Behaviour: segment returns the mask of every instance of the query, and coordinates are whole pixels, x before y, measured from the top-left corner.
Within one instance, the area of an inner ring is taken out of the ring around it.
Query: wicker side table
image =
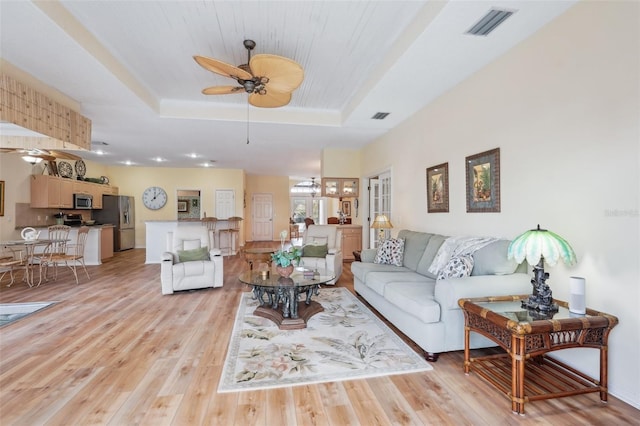
[[[608,335],[619,320],[614,316],[588,309],[585,315],[570,314],[566,301],[553,300],[559,305],[559,311],[548,318],[541,318],[541,314],[521,308],[521,301],[529,296],[512,296],[460,299],[458,303],[465,315],[465,353],[464,372],[474,371],[504,393],[511,400],[513,413],[524,414],[524,402],[562,397],[594,392],[599,392],[601,401],[607,401],[608,395]],[[596,348],[600,350],[600,379],[595,379],[551,357],[545,356],[550,352],[569,348]],[[501,354],[470,358],[469,335],[472,331],[491,339],[507,352]]]

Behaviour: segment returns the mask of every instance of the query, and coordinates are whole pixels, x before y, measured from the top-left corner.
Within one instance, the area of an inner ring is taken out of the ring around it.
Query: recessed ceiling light
[[[101,155],[105,155],[105,152],[99,149],[95,151],[94,152],[94,153],[101,156]]]
[[[161,157],[157,157],[153,159],[153,160],[157,162],[161,162],[168,161],[166,160]]]
[[[186,155],[189,157],[195,159],[200,157],[201,156],[196,153],[191,153]]]
[[[122,163],[128,166],[134,165],[136,163],[131,162],[133,161],[127,160],[125,161],[122,162]]]

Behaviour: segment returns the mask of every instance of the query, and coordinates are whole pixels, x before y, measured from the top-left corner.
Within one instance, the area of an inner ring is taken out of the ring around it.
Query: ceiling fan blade
[[[259,54],[251,58],[250,63],[250,68],[255,76],[266,77],[270,80],[266,85],[268,89],[275,90],[279,92],[291,92],[300,86],[304,78],[304,72],[301,66],[293,60],[281,56],[266,54]]]
[[[196,62],[204,68],[212,72],[228,77],[236,79],[239,78],[245,80],[253,78],[253,76],[248,72],[242,69],[237,67],[215,59],[203,56],[199,56],[195,55],[194,58]]]
[[[59,151],[50,151],[52,150],[48,151],[49,156],[60,159],[65,159],[72,160],[76,161],[82,159],[80,156],[71,153]],[[47,153],[42,154],[47,156]]]
[[[54,156],[45,154],[35,154],[37,155],[32,155],[32,157],[40,158],[46,161],[54,161],[57,159]]]
[[[267,108],[271,108],[280,107],[286,105],[290,102],[291,98],[291,92],[280,92],[273,90],[267,90],[267,94],[261,95],[256,93],[249,95],[249,103],[254,106],[258,107]]]
[[[232,94],[240,92],[244,92],[244,88],[241,86],[216,86],[212,87],[206,88],[201,92],[206,95],[215,95]]]

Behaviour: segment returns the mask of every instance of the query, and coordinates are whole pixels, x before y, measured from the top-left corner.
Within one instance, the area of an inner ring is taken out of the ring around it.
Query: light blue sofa
[[[428,270],[440,247],[447,237],[441,235],[405,230],[401,230],[397,238],[404,239],[403,266],[373,263],[376,253],[375,249],[362,250],[360,262],[351,263],[355,291],[396,327],[423,349],[427,360],[437,361],[439,353],[464,349],[464,315],[457,303],[460,298],[527,294],[532,291],[526,264],[518,266],[515,261],[507,259],[508,240],[498,240],[489,244],[473,253],[474,266],[470,277],[437,279]],[[475,333],[471,333],[470,348],[497,346],[493,342]]]

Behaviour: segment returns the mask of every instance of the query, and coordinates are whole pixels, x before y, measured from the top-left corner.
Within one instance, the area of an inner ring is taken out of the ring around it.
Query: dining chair
[[[10,287],[15,281],[14,272],[20,269],[25,269],[26,265],[26,258],[22,250],[16,250],[11,253],[4,254],[0,254],[0,283],[8,271],[10,275],[11,280],[7,286]],[[26,282],[26,275],[25,280]]]
[[[57,266],[63,264],[70,268],[74,275],[76,284],[79,284],[77,269],[78,265],[82,266],[88,279],[91,279],[85,265],[84,254],[86,243],[90,228],[87,226],[81,226],[78,231],[77,239],[75,244],[67,244],[64,253],[56,252],[52,253],[47,260],[48,264],[54,265],[54,280],[57,279]]]

